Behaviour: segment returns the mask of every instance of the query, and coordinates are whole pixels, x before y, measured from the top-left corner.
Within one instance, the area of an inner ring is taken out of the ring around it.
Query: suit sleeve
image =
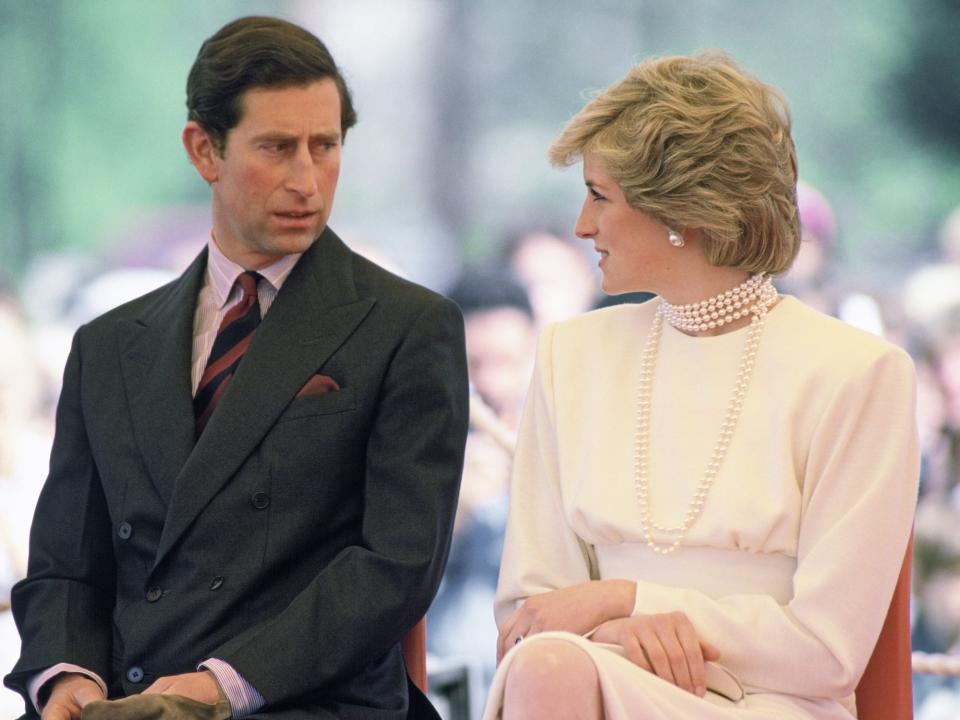
[[[883,623],[907,546],[915,506],[919,469],[919,454],[915,426],[915,384],[912,363],[903,351],[891,349],[852,377],[837,392],[819,422],[811,442],[803,482],[803,506],[793,598],[784,606],[765,595],[744,594],[713,598],[695,590],[674,588],[643,581],[637,582],[636,613],[685,612],[703,638],[721,650],[721,661],[747,686],[808,697],[845,698],[853,692],[865,668]]]
[[[109,677],[112,636],[112,611],[115,594],[115,568],[108,511],[95,461],[88,443],[82,403],[82,374],[81,329],[75,337],[66,366],[58,408],[49,474],[39,498],[31,530],[28,576],[14,587],[12,595],[13,611],[22,640],[21,657],[4,683],[26,697],[30,677],[51,666],[63,662],[83,667],[104,678]]]
[[[390,362],[382,384],[376,415],[367,445],[362,543],[345,549],[279,614],[228,642],[212,654],[229,664],[261,693],[269,705],[280,704],[314,692],[339,679],[359,674],[372,660],[385,655],[426,612],[438,586],[447,557],[462,468],[468,420],[468,393],[462,317],[454,304],[436,299],[413,321]]]

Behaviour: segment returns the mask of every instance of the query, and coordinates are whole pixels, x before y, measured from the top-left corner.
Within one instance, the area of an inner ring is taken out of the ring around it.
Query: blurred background
[[[11,584],[23,574],[30,510],[44,477],[60,376],[72,333],[80,323],[179,274],[202,246],[209,231],[208,190],[191,168],[180,144],[186,74],[202,41],[230,19],[247,14],[275,14],[306,26],[325,40],[349,80],[360,119],[349,135],[332,227],[350,244],[401,274],[456,298],[466,313],[471,378],[476,402],[451,565],[429,619],[432,665],[448,718],[478,712],[496,651],[492,606],[506,506],[504,491],[517,415],[528,382],[536,333],[543,324],[599,305],[590,245],[574,240],[571,230],[583,193],[579,169],[551,170],[544,155],[551,139],[594,92],[621,78],[632,64],[647,56],[721,48],[789,97],[800,164],[804,251],[780,288],[906,347],[917,361],[924,457],[915,570],[915,648],[932,652],[954,651],[960,635],[960,232],[960,6],[957,0],[781,0],[685,0],[257,0],[0,0],[0,607],[6,607]],[[919,720],[960,717],[960,686],[948,678],[918,674],[915,681]],[[10,670],[19,645],[9,612],[0,609],[0,670]],[[17,710],[18,698],[0,690],[0,716]]]

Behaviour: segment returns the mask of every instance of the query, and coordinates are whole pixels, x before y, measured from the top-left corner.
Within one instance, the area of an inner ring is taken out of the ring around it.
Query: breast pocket
[[[284,412],[278,419],[278,423],[302,418],[346,412],[356,409],[356,397],[352,387],[343,387],[337,390],[296,398],[289,404]]]

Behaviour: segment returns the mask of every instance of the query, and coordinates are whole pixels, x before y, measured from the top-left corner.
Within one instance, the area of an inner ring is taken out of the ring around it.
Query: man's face
[[[339,173],[342,143],[340,97],[335,82],[328,78],[302,86],[250,89],[241,98],[241,121],[228,132],[222,157],[210,147],[208,162],[200,161],[191,153],[194,164],[212,188],[214,236],[220,248],[228,258],[248,269],[263,267],[285,255],[304,252],[323,230],[330,216]]]

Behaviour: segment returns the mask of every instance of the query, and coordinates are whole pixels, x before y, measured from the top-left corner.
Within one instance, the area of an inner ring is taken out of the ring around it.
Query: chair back
[[[402,641],[402,651],[408,675],[415,686],[426,696],[428,686],[426,662],[426,618],[424,617],[409,631]]]
[[[912,537],[907,547],[901,571],[882,630],[862,678],[856,689],[856,702],[859,720],[912,720],[913,714],[910,622],[911,566],[913,542]]]

